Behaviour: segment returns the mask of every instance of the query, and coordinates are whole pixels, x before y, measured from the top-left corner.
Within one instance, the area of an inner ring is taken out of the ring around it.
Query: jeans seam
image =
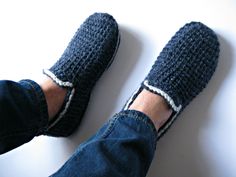
[[[32,91],[34,94],[36,98],[38,106],[39,104],[40,117],[40,121],[39,122],[41,126],[42,123],[43,125],[42,111],[41,112],[42,109],[38,96],[34,87],[32,84],[33,83],[28,82],[29,85],[32,89]],[[40,127],[39,125],[39,130],[40,132]]]
[[[138,117],[140,116],[134,115],[132,113],[132,116],[128,116],[127,113],[119,113],[120,118],[119,116],[119,118],[123,119],[127,119],[128,118],[143,122],[146,126],[146,127],[150,129],[153,133],[152,137],[153,137],[151,141],[152,141],[152,147],[154,151],[156,149],[157,137],[157,133],[156,129],[153,125],[149,125],[151,124],[147,121],[143,119],[145,118],[140,117],[142,118]],[[117,114],[116,116],[118,116]]]
[[[39,95],[36,88],[35,87],[31,82],[27,80],[24,80],[20,82],[24,82],[26,83],[32,88],[32,92],[35,96],[36,98],[35,100],[37,101],[37,105],[39,105],[40,118],[39,122],[38,131],[37,129],[37,134],[36,136],[40,134],[42,134],[40,133],[46,130],[46,125],[45,127],[43,126],[42,128],[42,125],[44,125],[44,118],[43,114],[44,116],[43,109],[44,109],[42,105],[41,106],[41,102],[40,100],[42,95]],[[38,86],[40,87],[39,84]]]
[[[105,138],[111,133],[115,126],[118,119],[129,119],[127,118],[133,119],[137,121],[141,121],[145,126],[153,132],[151,142],[152,140],[152,147],[154,151],[156,147],[156,145],[157,136],[154,135],[157,134],[156,128],[151,125],[150,124],[150,123],[146,121],[142,118],[139,117],[135,115],[130,116],[126,117],[124,117],[128,115],[124,113],[118,113],[116,114],[115,114],[113,118],[109,120],[108,126],[104,131],[104,132],[101,136],[101,138]]]
[[[133,116],[129,116],[129,118],[135,119],[143,122],[147,127],[151,129],[151,132],[152,130],[155,134],[156,130],[153,126],[151,126],[149,122],[145,121],[144,119],[139,117],[135,115],[131,115]],[[124,119],[124,116],[127,116],[127,114],[123,113],[118,114],[122,116],[121,118]]]
[[[117,117],[117,113],[114,117],[115,118],[110,119],[108,123],[108,127],[104,130],[104,132],[101,136],[101,138],[106,138],[112,131],[113,130],[117,120],[119,117]]]

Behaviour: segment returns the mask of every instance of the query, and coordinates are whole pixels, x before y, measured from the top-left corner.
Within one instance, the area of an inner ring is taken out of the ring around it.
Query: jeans
[[[144,114],[140,112],[132,110],[126,110],[116,114],[102,126],[102,128],[93,136],[85,142],[80,145],[71,157],[52,177],[112,177],[142,177],[146,176],[148,170],[154,155],[156,144],[157,132],[151,120]],[[0,154],[7,152],[23,144],[28,142],[36,136],[42,135],[47,128],[48,122],[47,104],[43,93],[39,85],[33,81],[29,80],[23,80],[18,83],[10,81],[0,81]]]

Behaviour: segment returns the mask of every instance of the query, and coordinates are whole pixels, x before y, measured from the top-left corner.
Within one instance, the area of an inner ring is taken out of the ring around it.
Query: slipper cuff
[[[159,128],[157,136],[157,140],[159,140],[165,133],[170,127],[176,119],[179,114],[182,110],[182,106],[181,104],[177,106],[177,105],[173,99],[169,95],[169,94],[159,88],[155,87],[151,85],[150,85],[148,80],[145,80],[141,85],[132,95],[125,105],[123,109],[124,110],[128,110],[128,109],[133,102],[136,98],[141,92],[144,89],[148,90],[153,93],[163,97],[171,108],[172,108],[173,112],[167,122]]]

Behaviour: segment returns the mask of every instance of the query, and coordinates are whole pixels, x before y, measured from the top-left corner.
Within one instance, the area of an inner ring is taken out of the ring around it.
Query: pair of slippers
[[[77,31],[59,60],[48,70],[42,71],[61,87],[67,88],[68,93],[61,109],[56,117],[51,121],[45,134],[52,136],[68,136],[73,133],[80,123],[89,101],[91,91],[95,84],[102,74],[111,64],[116,54],[120,41],[118,25],[114,18],[110,15],[105,13],[95,13],[87,18]],[[189,104],[191,100],[204,89],[215,71],[218,62],[219,50],[219,43],[216,34],[210,28],[199,22],[191,22],[182,27],[170,40],[157,58],[149,73],[141,84],[139,88],[126,103],[124,110],[128,109],[140,92],[144,89],[148,90],[163,97],[172,109],[173,113],[166,123],[158,130],[158,139],[164,134],[184,108]]]

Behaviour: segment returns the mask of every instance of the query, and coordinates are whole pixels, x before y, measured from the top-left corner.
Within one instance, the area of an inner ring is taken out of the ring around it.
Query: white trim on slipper
[[[175,112],[175,114],[169,119],[171,119],[163,128],[162,126],[160,131],[158,131],[158,138],[167,130],[174,121],[177,117],[177,116],[182,108],[182,105],[176,106],[176,104],[175,104],[173,99],[165,92],[160,89],[157,88],[153,86],[149,85],[148,80],[145,80],[144,83],[145,86],[147,87],[151,90],[159,94],[164,97],[164,99],[168,102],[171,107]]]
[[[72,89],[71,93],[70,93],[68,101],[66,103],[64,110],[62,111],[61,112],[57,118],[52,124],[48,126],[48,130],[57,124],[62,118],[66,113],[69,107],[75,92],[75,89]]]
[[[176,106],[176,104],[175,104],[173,99],[165,92],[160,89],[153,86],[149,85],[148,80],[145,80],[144,83],[144,85],[150,89],[151,90],[159,94],[164,97],[164,98],[169,104],[175,112],[179,112],[181,110],[182,106],[183,105]]]
[[[134,97],[140,88],[138,88],[138,89],[134,91],[134,92],[130,98],[127,102],[124,108],[124,110],[127,110],[134,99]]]
[[[59,86],[64,87],[69,87],[73,88],[73,84],[70,82],[66,82],[62,81],[59,79],[58,79],[56,75],[49,70],[47,69],[43,69],[43,73],[49,77],[59,85]]]
[[[169,118],[172,119],[162,128],[161,126],[162,129],[159,131],[158,132],[157,137],[159,138],[166,130],[166,128],[167,130],[174,121],[177,117],[177,116],[179,113],[180,112],[176,112],[173,116],[174,117]]]
[[[162,96],[169,104],[174,111],[175,111],[173,116],[172,116],[167,124],[163,127],[161,127],[160,131],[158,131],[157,137],[159,138],[170,126],[174,121],[177,117],[179,113],[182,108],[182,105],[176,106],[176,104],[175,104],[173,99],[165,92],[160,89],[157,88],[153,86],[149,85],[148,80],[146,80],[145,79],[144,84],[149,89]],[[134,98],[134,97],[140,89],[140,86],[132,95],[128,101],[127,102],[124,108],[124,110],[127,110],[132,102],[133,102]]]

